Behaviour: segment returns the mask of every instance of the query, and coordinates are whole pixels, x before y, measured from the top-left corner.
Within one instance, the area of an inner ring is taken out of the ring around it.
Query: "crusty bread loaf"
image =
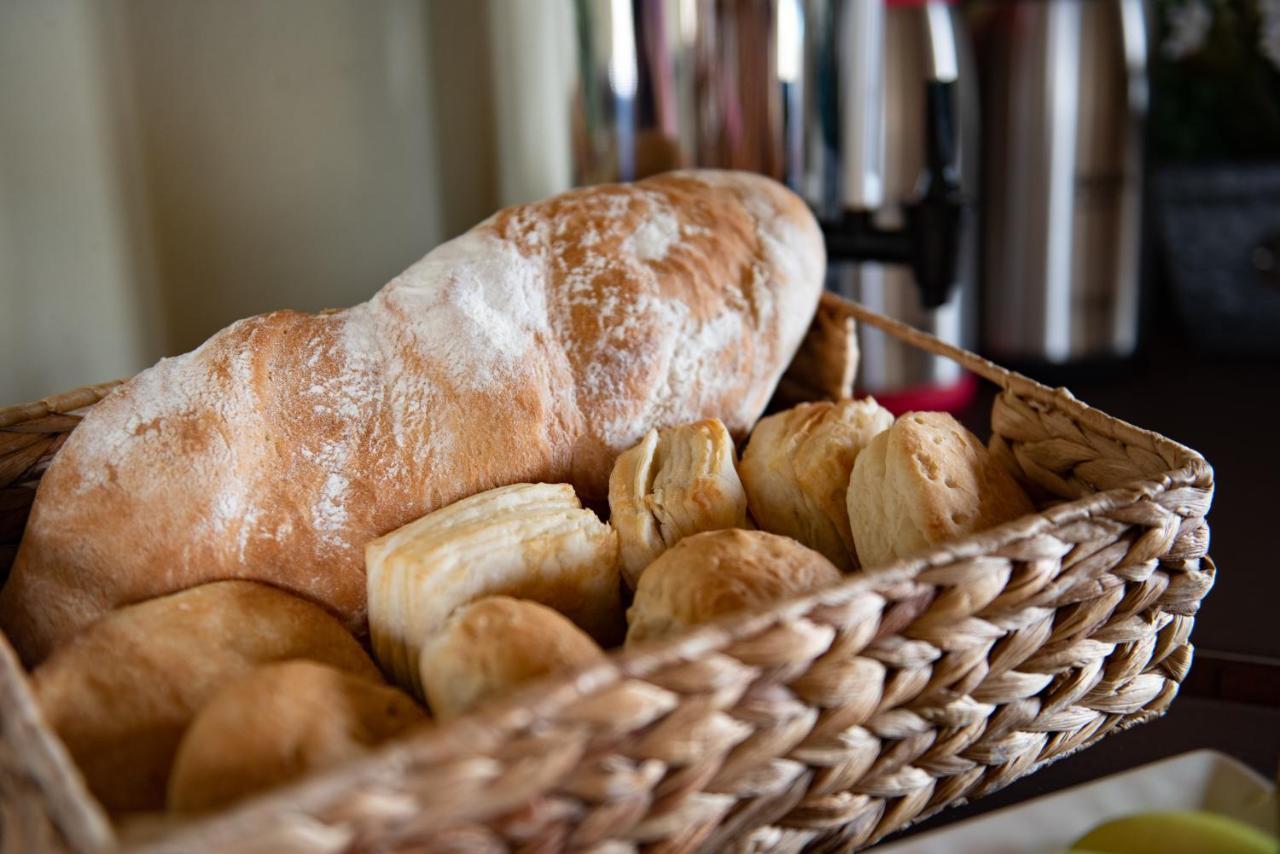
[[[582,507],[572,488],[565,484],[515,484],[474,495],[438,510],[367,545],[366,554],[370,627],[374,651],[381,665],[398,684],[423,698],[418,658],[425,640],[442,629],[454,609],[483,596],[503,594],[533,600],[558,610],[602,642],[612,644],[620,640],[622,621],[616,533],[591,511]]]
[[[262,579],[325,605],[357,631],[365,625],[364,543],[436,508],[488,488],[521,481],[571,482],[586,499],[603,499],[614,458],[651,429],[716,416],[741,438],[758,417],[811,320],[821,290],[825,259],[821,233],[803,201],[767,178],[740,173],[691,170],[630,184],[600,186],[505,210],[432,252],[364,303],[348,310],[314,315],[282,311],[234,323],[190,354],[163,361],[110,394],[78,426],[43,478],[11,577],[0,597],[0,623],[29,664],[110,608],[221,578]]]
[[[217,690],[264,663],[300,657],[338,667],[363,679],[381,681],[380,673],[352,635],[338,621],[318,607],[279,590],[253,582],[231,581],[212,583],[114,611],[98,621],[48,658],[32,675],[33,690],[47,722],[67,746],[92,792],[112,811],[163,809],[168,776],[180,739],[194,715]]]
[[[310,661],[296,660],[262,666],[217,691],[191,722],[178,748],[168,786],[168,808],[186,812],[214,810],[256,793],[358,757],[371,748],[427,720],[425,713],[405,694],[396,688]]]
[[[914,412],[900,416],[891,428],[876,436],[856,458],[848,487],[848,512],[859,559],[864,567],[878,566],[912,554],[937,543],[1015,519],[1034,510],[1029,498],[1002,466],[989,453],[979,439],[948,414],[940,412]]]
[[[736,452],[732,438],[718,418],[705,420],[648,433],[642,441],[618,457],[609,482],[610,525],[618,532],[621,572],[633,590],[642,571],[666,549],[684,537],[701,531],[748,527],[746,496],[736,468]]]
[[[873,437],[893,424],[893,415],[871,398],[860,400],[806,403],[760,420],[743,454],[740,470],[752,516],[762,529],[793,538],[825,555],[843,571],[859,568],[846,503],[850,474],[857,455]]]
[[[673,635],[692,626],[735,613],[770,606],[787,597],[829,585],[841,579],[841,572],[823,555],[791,539],[761,531],[721,530],[689,536],[664,553],[642,573],[632,606],[627,613],[628,624],[627,645]]]
[[[604,658],[604,653],[594,641],[560,613],[535,602],[503,596],[491,596],[477,600],[456,610],[444,628],[424,643],[419,661],[424,694],[434,716],[443,721],[462,715],[479,704],[503,695],[521,683],[564,669]]]

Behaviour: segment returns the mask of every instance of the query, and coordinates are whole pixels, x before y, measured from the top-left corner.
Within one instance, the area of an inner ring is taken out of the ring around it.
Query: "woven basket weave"
[[[377,851],[633,851],[848,849],[864,846],[950,804],[973,800],[1116,730],[1158,716],[1169,706],[1192,660],[1189,636],[1196,610],[1215,578],[1204,518],[1212,497],[1212,471],[1200,455],[1167,439],[1116,420],[1073,399],[829,294],[814,328],[852,318],[959,363],[1001,387],[992,411],[993,449],[1031,488],[1042,511],[759,613],[723,621],[658,646],[614,656],[602,664],[531,686],[508,701],[388,747],[368,758],[201,821],[118,835],[80,780],[61,743],[44,727],[13,651],[0,637],[0,830],[3,853],[55,849]],[[0,543],[17,541],[35,482],[83,409],[110,391],[106,384],[0,412]]]

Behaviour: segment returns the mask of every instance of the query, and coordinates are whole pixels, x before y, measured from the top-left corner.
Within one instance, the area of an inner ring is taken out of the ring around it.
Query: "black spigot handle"
[[[922,305],[932,308],[946,303],[957,280],[961,231],[964,225],[965,205],[960,185],[957,158],[957,134],[954,82],[931,80],[926,83],[925,104],[926,160],[918,199],[906,208],[907,226],[913,247],[910,262],[919,288]]]
[[[955,81],[930,80],[925,82],[925,99],[926,171],[939,175],[945,175],[958,184],[957,140],[958,136],[955,114]]]
[[[886,262],[910,266],[917,282],[921,304],[927,308],[938,308],[946,303],[959,276],[959,251],[965,214],[965,201],[961,191],[957,161],[958,139],[955,106],[955,82],[931,80],[925,83],[925,161],[917,198],[905,206],[905,227],[901,229],[883,229],[876,226],[870,213],[865,211],[846,212],[840,221],[823,223],[829,257],[849,260]]]

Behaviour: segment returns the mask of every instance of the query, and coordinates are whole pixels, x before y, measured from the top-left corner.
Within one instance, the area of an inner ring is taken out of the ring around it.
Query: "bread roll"
[[[220,689],[198,713],[180,742],[168,788],[168,807],[180,811],[203,811],[219,808],[248,796],[360,756],[373,747],[427,720],[424,713],[406,694],[393,687],[309,661],[295,660],[262,666]]]
[[[893,415],[870,397],[861,400],[807,403],[763,419],[754,430],[742,457],[741,472],[752,516],[762,529],[792,538],[819,551],[845,572],[859,567],[846,502],[849,480],[855,458],[871,439],[893,423]]]
[[[619,640],[622,624],[616,533],[588,510],[582,508],[571,486],[560,484],[520,484],[491,490],[450,505],[369,544],[366,553],[371,632],[374,651],[380,663],[398,684],[423,698],[418,659],[424,640],[441,630],[453,609],[486,595],[502,594],[535,600],[561,612],[605,644]]]
[[[630,184],[597,186],[505,210],[435,250],[355,309],[311,315],[286,310],[234,323],[188,355],[163,361],[116,390],[91,410],[54,459],[40,486],[10,581],[0,595],[0,623],[29,665],[108,609],[221,578],[259,579],[325,605],[357,632],[365,626],[364,544],[459,499],[505,483],[570,482],[586,500],[604,499],[614,459],[653,429],[716,416],[739,438],[753,425],[805,332],[822,288],[825,260],[821,231],[803,201],[770,179],[743,173],[692,170]]]
[[[841,309],[827,300],[822,300],[800,347],[779,382],[771,404],[786,406],[823,399],[836,401],[851,398],[854,392],[854,382],[860,358],[855,321]]]
[[[1002,523],[1032,512],[1034,508],[1023,490],[989,453],[980,440],[948,414],[940,412],[917,412],[900,415],[893,427],[874,438],[855,460],[848,490],[848,510],[859,559],[864,567],[877,566],[916,553],[930,546]]]
[[[111,811],[163,809],[167,782],[177,745],[194,715],[217,690],[245,675],[259,664],[294,658],[312,659],[372,681],[382,677],[353,636],[334,618],[316,606],[269,586],[243,581],[213,583],[117,610],[101,619],[56,652],[31,674],[34,692],[47,722],[65,743],[95,796]]]
[[[747,527],[747,500],[736,467],[736,455],[732,438],[720,420],[709,419],[660,431],[650,431],[639,444],[620,455],[611,474],[609,488],[610,523],[618,533],[622,574],[633,590],[642,571],[664,551],[684,537],[701,531]]]
[[[605,654],[593,640],[556,611],[537,603],[503,596],[488,596],[459,608],[440,632],[428,639],[422,648],[419,666],[425,696],[435,718],[447,721],[532,679],[603,658]]]
[[[685,538],[650,565],[641,577],[632,607],[628,610],[627,645],[675,634],[693,626],[738,612],[765,607],[790,596],[829,585],[842,578],[838,569],[819,553],[788,538],[760,531],[726,530],[698,534]]]

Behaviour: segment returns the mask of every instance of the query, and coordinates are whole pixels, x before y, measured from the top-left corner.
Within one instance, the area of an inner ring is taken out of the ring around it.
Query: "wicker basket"
[[[118,836],[83,784],[59,741],[44,727],[13,651],[0,639],[0,827],[4,852],[44,850],[449,850],[819,850],[865,846],[948,805],[973,800],[1119,729],[1158,716],[1168,707],[1191,663],[1192,618],[1214,579],[1204,518],[1212,498],[1212,470],[1197,453],[904,326],[828,294],[819,313],[829,323],[851,317],[961,364],[1001,387],[992,412],[993,449],[1037,493],[1042,511],[759,613],[708,626],[661,646],[613,656],[605,663],[532,686],[509,701],[391,746],[368,758],[201,821]],[[102,385],[0,412],[0,532],[16,541],[37,478],[82,411],[110,390]]]

